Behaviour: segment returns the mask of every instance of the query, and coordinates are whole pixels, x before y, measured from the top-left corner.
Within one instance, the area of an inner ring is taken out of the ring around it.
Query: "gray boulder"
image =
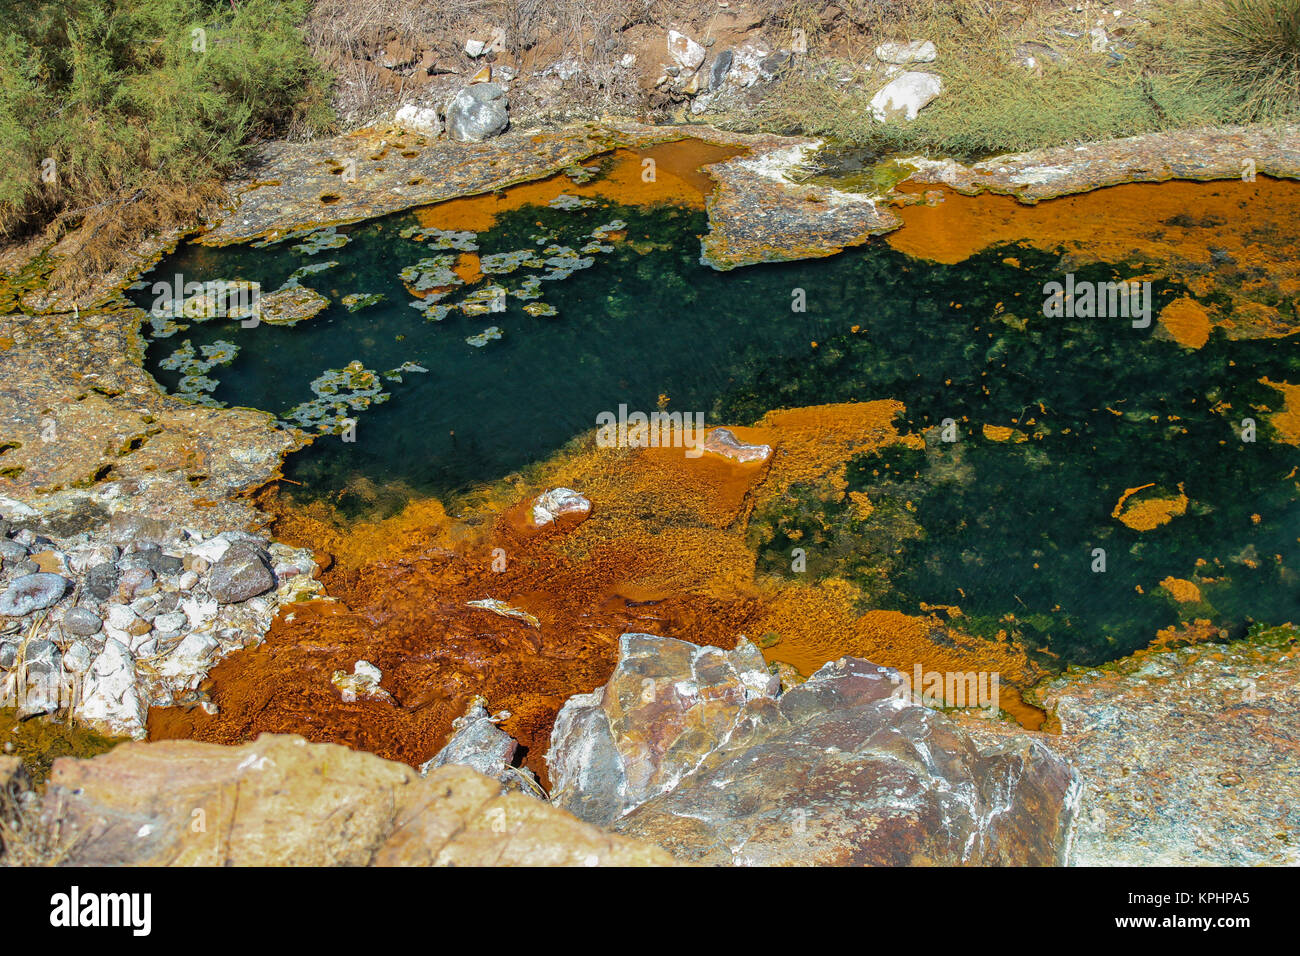
[[[478,142],[503,133],[509,124],[507,96],[504,88],[494,82],[472,84],[462,89],[451,99],[446,108],[447,132],[453,139],[464,142]]]
[[[211,597],[222,603],[238,603],[267,592],[276,586],[276,579],[266,555],[261,551],[242,545],[230,547],[219,561],[213,565],[207,588]]]
[[[677,786],[705,755],[731,734],[747,700],[774,697],[780,687],[756,647],[744,639],[733,652],[650,635],[631,633],[621,637],[619,665],[608,683],[591,694],[571,696],[557,716],[547,760],[552,783],[552,802],[587,821],[607,825],[642,803]]]
[[[732,653],[647,635],[624,635],[621,660],[609,682],[595,693],[571,698],[557,719],[548,756],[555,802],[576,815],[661,846],[682,859],[711,864],[770,865],[1059,865],[1065,862],[1080,795],[1080,782],[1067,763],[1036,739],[1012,733],[981,744],[946,715],[918,705],[898,689],[906,686],[896,671],[851,657],[826,665],[807,681],[783,694],[753,668],[762,660],[747,642]]]

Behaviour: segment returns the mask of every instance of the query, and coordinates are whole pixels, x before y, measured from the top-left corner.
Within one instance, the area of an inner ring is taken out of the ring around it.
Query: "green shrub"
[[[53,218],[70,225],[101,216],[104,236],[118,235],[124,225],[167,225],[169,214],[182,212],[187,201],[212,197],[211,181],[229,171],[242,148],[255,134],[328,124],[325,77],[295,26],[308,14],[308,0],[79,0],[0,0],[0,236],[41,228]]]

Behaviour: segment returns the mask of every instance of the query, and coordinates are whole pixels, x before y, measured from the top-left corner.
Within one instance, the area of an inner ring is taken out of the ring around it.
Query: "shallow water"
[[[347,244],[310,253],[297,238],[261,248],[185,246],[148,276],[257,281],[273,291],[303,265],[338,262],[298,281],[331,298],[327,310],[289,329],[210,319],[149,342],[146,366],[167,389],[177,389],[182,372],[164,366],[181,346],[238,345],[234,361],[204,370],[213,401],[264,408],[286,419],[331,386],[318,377],[356,362],[379,377],[360,383],[383,391],[302,418],[327,432],[343,418],[355,419],[355,442],[327,433],[288,460],[284,471],[304,499],[324,498],[352,515],[395,509],[412,495],[449,495],[543,460],[617,408],[705,413],[709,423],[749,424],[771,408],[895,398],[907,407],[899,429],[927,435],[925,451],[889,447],[850,462],[846,489],[803,487],[750,521],[761,569],[790,576],[792,548],[806,551],[808,576],[844,576],[860,585],[870,606],[908,611],[944,605],[964,630],[987,637],[1010,633],[1058,663],[1106,661],[1146,645],[1160,629],[1198,620],[1236,634],[1252,621],[1300,620],[1300,498],[1294,476],[1299,456],[1268,424],[1280,394],[1259,380],[1300,382],[1300,336],[1233,342],[1216,330],[1202,349],[1190,350],[1123,319],[1044,318],[1042,286],[1072,270],[1079,281],[1143,277],[1142,263],[1066,264],[1058,251],[1015,246],[989,249],[952,264],[922,262],[879,241],[828,259],[716,272],[698,263],[705,214],[697,208],[619,204],[598,197],[582,208],[508,207],[487,230],[443,240],[458,248],[438,250],[401,233],[424,228],[427,218],[413,212],[337,229]],[[447,290],[439,305],[453,305],[495,281],[507,290],[504,310],[429,320],[399,273],[422,260],[442,256],[423,285]],[[1187,499],[1183,513],[1146,531],[1116,519],[1117,505],[1132,488],[1131,502]],[[543,257],[557,262],[481,277],[494,254],[572,249]],[[1154,311],[1188,292],[1178,281],[1156,278]],[[1248,413],[1258,419],[1258,442],[1242,442],[1237,422]],[[384,300],[349,312],[343,296],[377,293]],[[1200,586],[1190,593],[1158,583],[1195,576]],[[502,333],[477,347],[471,341],[492,326]],[[541,302],[556,314],[530,315],[523,307]],[[156,296],[143,288],[132,294],[148,309]],[[957,441],[942,441],[941,426],[950,418]],[[1010,442],[983,426],[1017,429]],[[801,289],[807,312],[791,311]]]

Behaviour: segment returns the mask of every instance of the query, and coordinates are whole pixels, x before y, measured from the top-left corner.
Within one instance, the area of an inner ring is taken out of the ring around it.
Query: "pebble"
[[[125,600],[131,600],[140,592],[152,585],[155,579],[154,573],[147,568],[129,567],[122,571],[118,579],[118,592]]]
[[[98,614],[86,608],[80,607],[75,607],[70,609],[63,615],[63,627],[71,633],[81,636],[89,636],[99,632],[103,623]]]
[[[94,653],[85,641],[76,641],[71,644],[63,655],[63,668],[70,673],[79,674],[87,670],[93,661]]]
[[[109,605],[105,618],[107,625],[117,630],[126,631],[137,618],[133,610],[129,607],[119,604]]]
[[[162,636],[173,636],[183,630],[188,623],[188,619],[185,613],[177,611],[157,615],[153,620],[153,628]]]
[[[101,602],[107,600],[117,590],[119,573],[114,563],[103,563],[90,567],[87,571],[83,580],[83,589]]]
[[[71,573],[66,554],[58,551],[48,549],[31,555],[31,560],[36,563],[41,571],[56,574],[67,575]]]
[[[27,548],[19,542],[8,539],[0,539],[0,557],[7,561],[25,558],[27,554]]]

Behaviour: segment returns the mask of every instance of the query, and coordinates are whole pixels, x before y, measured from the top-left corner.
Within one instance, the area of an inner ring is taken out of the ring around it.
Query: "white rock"
[[[193,571],[186,571],[181,574],[177,582],[179,590],[187,592],[191,590],[199,582],[199,575]]]
[[[870,106],[876,121],[885,122],[900,117],[910,122],[916,119],[919,112],[942,92],[942,79],[935,74],[909,71],[892,80],[873,97]]]
[[[209,565],[218,562],[232,544],[229,540],[221,536],[217,536],[190,548],[189,553],[194,556],[204,559]]]
[[[398,109],[394,118],[396,124],[411,131],[430,136],[436,136],[442,131],[442,124],[436,109],[408,104]]]
[[[138,658],[150,658],[157,652],[158,646],[157,638],[151,633],[133,636],[129,646],[133,655]]]
[[[622,68],[629,69],[636,65],[636,58],[634,54],[630,53],[625,53],[620,59],[620,64]]]
[[[464,48],[464,52],[469,56],[473,58],[478,58],[488,51],[491,43],[479,40],[471,39],[466,41]]]
[[[351,675],[344,671],[335,671],[330,680],[339,690],[345,702],[353,702],[359,697],[368,697],[383,700],[392,698],[379,684],[383,674],[377,667],[365,660],[357,660]]]
[[[761,63],[770,53],[766,50],[748,43],[734,50],[732,65],[725,82],[743,87],[750,87],[759,80],[762,74]]]
[[[379,684],[382,678],[382,673],[379,668],[366,660],[362,659],[357,661],[354,667],[353,671],[355,675],[376,685]]]
[[[932,41],[914,41],[910,42],[885,42],[875,48],[875,57],[883,63],[892,64],[923,63],[933,62],[937,57],[937,51],[935,45]]]
[[[106,626],[119,631],[125,631],[138,619],[138,615],[128,606],[119,604],[112,604],[108,608],[104,618]]]
[[[173,634],[178,633],[188,625],[188,617],[183,611],[174,611],[157,615],[152,621],[154,629],[161,634]]]
[[[85,641],[76,641],[69,646],[63,656],[63,666],[69,673],[78,674],[82,673],[93,663],[94,653]]]
[[[134,658],[124,645],[110,638],[92,665],[84,683],[82,699],[77,711],[82,720],[99,726],[110,734],[131,737],[138,739],[145,737],[146,706],[137,688]]]
[[[209,634],[192,632],[183,639],[177,645],[157,666],[157,672],[163,677],[188,677],[203,674],[220,644]]]
[[[670,30],[667,39],[668,51],[677,65],[687,72],[694,72],[702,65],[707,54],[704,47],[687,36],[675,30]]]
[[[559,487],[546,491],[534,500],[531,513],[533,524],[539,527],[552,523],[561,515],[576,514],[587,515],[591,509],[591,502],[578,492],[568,488]]]
[[[711,430],[706,436],[703,450],[744,463],[767,460],[772,454],[772,446],[765,444],[753,444],[741,442],[729,429],[720,427]]]

